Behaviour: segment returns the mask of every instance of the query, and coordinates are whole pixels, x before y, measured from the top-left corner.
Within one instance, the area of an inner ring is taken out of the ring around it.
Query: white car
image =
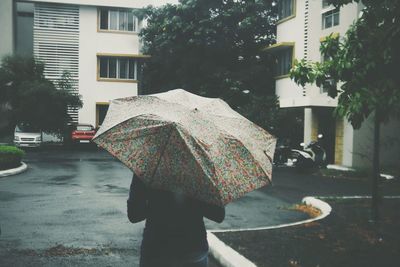
[[[24,124],[20,123],[15,127],[14,136],[14,144],[18,147],[40,147],[42,143],[42,134],[40,130],[27,124]]]

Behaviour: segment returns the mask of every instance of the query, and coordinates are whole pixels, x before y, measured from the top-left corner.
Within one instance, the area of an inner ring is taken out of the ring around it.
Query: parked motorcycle
[[[293,165],[299,168],[303,169],[317,167],[326,167],[327,164],[326,153],[325,149],[321,145],[320,140],[324,137],[321,133],[318,136],[318,140],[310,142],[307,146],[303,143],[299,144],[304,148],[301,150],[295,149],[291,149],[291,153],[290,157],[293,161]]]
[[[275,150],[274,156],[274,160],[273,162],[275,166],[289,166],[291,161],[289,160],[291,153],[291,149],[289,145],[287,140],[283,140],[279,139],[278,140]]]

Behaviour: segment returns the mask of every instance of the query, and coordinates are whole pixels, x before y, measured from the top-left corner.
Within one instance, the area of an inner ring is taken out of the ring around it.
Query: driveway
[[[51,266],[55,265],[64,266],[137,266],[143,223],[131,224],[126,217],[126,201],[132,174],[130,170],[103,151],[85,146],[75,150],[62,149],[34,150],[28,151],[25,160],[29,167],[25,173],[0,179],[0,224],[1,228],[0,245],[0,266],[27,266]],[[293,204],[293,199],[285,199],[268,193],[270,189],[262,189],[251,193],[240,200],[228,205],[226,209],[226,219],[221,225],[206,220],[207,229],[226,229],[264,226],[290,222],[304,219],[306,215],[286,209]],[[68,262],[61,257],[35,257],[40,256],[52,255],[59,250],[69,255]],[[273,179],[280,179],[275,175]],[[68,251],[64,248],[73,248]]]

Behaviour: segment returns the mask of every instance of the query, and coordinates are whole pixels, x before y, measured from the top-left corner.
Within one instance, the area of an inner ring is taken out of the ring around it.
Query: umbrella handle
[[[268,155],[266,150],[263,150],[264,153],[269,161],[270,161],[272,167],[273,164],[273,161],[271,157]],[[272,181],[268,175],[266,175],[268,180],[271,185],[273,185]]]
[[[268,155],[266,150],[263,151],[266,156],[272,165],[272,158]]]

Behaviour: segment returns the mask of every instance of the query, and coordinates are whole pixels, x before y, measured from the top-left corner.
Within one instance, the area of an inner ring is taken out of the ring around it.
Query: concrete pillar
[[[0,37],[1,35],[0,42],[0,58],[2,58],[6,55],[13,53],[14,49],[14,15],[13,17],[14,11],[14,0],[0,0]]]
[[[336,118],[336,127],[335,146],[335,159],[334,163],[338,165],[343,165],[343,154],[344,134],[344,123],[342,118],[338,118],[337,120]]]
[[[311,142],[312,138],[313,120],[312,112],[312,108],[304,108],[304,143],[308,143]]]
[[[343,156],[342,165],[346,166],[353,167],[353,155],[354,139],[355,135],[354,130],[352,126],[347,120],[348,119],[343,119]]]
[[[310,107],[304,109],[304,143],[307,144],[314,140],[317,140],[317,137],[319,133],[319,126],[318,117],[314,110]]]
[[[320,129],[319,128],[319,121],[318,117],[316,113],[317,111],[312,109],[312,113],[311,136],[311,141],[313,141],[317,140]]]

